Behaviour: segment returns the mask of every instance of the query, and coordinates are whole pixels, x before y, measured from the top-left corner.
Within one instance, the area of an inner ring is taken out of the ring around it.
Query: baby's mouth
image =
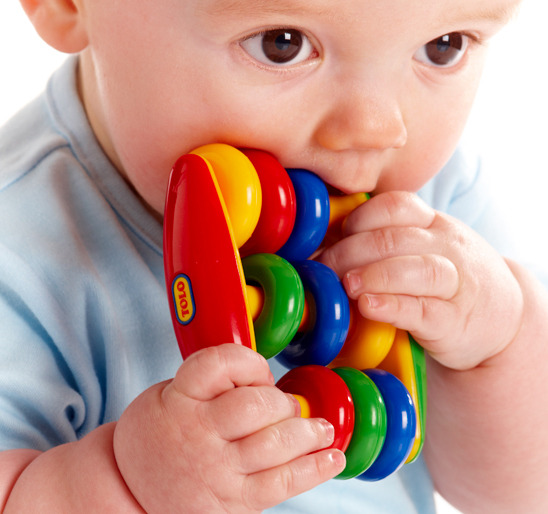
[[[339,189],[329,184],[325,183],[328,193],[330,197],[342,197],[354,195],[364,193],[362,192],[348,191],[346,192]],[[370,196],[373,196],[371,195],[373,194],[365,192]]]
[[[347,195],[340,190],[329,184],[325,183],[329,196],[344,196]]]

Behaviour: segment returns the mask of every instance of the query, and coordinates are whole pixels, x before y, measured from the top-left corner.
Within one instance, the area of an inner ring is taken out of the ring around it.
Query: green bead
[[[295,269],[284,259],[274,254],[252,254],[241,261],[247,284],[258,284],[264,291],[264,305],[261,313],[254,323],[257,351],[267,359],[276,355],[288,345],[295,335],[302,320],[304,308],[304,290],[301,279]]]
[[[345,453],[346,457],[346,468],[335,478],[346,479],[358,476],[371,466],[378,456],[385,441],[387,426],[387,416],[384,401],[380,392],[372,380],[362,372],[354,368],[342,367],[333,369],[343,379],[349,389],[354,403],[355,415],[354,431],[348,448]]]

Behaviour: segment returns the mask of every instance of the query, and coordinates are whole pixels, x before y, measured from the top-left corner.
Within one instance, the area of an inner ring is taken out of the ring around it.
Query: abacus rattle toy
[[[164,216],[164,259],[166,282],[174,329],[183,358],[202,348],[230,341],[256,350],[267,358],[275,357],[292,369],[278,381],[277,387],[295,395],[301,405],[301,416],[326,418],[335,428],[334,446],[345,452],[347,465],[338,478],[357,477],[364,480],[380,480],[418,457],[423,444],[426,403],[426,377],[423,351],[409,334],[390,325],[364,319],[358,312],[355,303],[349,300],[336,274],[326,266],[309,258],[323,243],[337,237],[344,217],[368,198],[366,194],[330,196],[325,185],[317,176],[307,170],[285,170],[272,155],[258,150],[240,150],[224,144],[202,146],[178,159],[170,176]]]

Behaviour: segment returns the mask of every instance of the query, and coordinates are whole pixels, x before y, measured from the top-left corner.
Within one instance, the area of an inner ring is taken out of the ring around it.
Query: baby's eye
[[[314,56],[316,52],[309,39],[300,30],[283,28],[281,29],[272,29],[254,35],[244,40],[240,43],[242,47],[251,57],[264,64],[278,66],[285,66],[298,64]]]
[[[414,56],[416,60],[429,65],[437,67],[444,67],[448,68],[456,65],[462,58],[465,54],[469,41],[469,37],[459,32],[454,32],[440,37],[431,41],[419,49]]]

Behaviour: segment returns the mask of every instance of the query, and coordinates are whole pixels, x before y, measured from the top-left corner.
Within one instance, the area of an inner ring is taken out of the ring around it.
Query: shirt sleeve
[[[90,357],[82,354],[81,347],[77,342],[79,338],[69,323],[64,322],[63,309],[39,273],[4,246],[0,246],[0,318],[2,322],[0,329],[0,439],[0,450],[15,448],[29,448],[45,450],[57,445],[78,439],[80,431],[93,418],[97,419],[101,414],[93,411],[93,405],[86,405],[79,390],[82,385],[70,370],[74,367],[74,361],[89,362]],[[69,363],[58,341],[72,341],[74,353]],[[89,380],[85,387],[95,387]]]

